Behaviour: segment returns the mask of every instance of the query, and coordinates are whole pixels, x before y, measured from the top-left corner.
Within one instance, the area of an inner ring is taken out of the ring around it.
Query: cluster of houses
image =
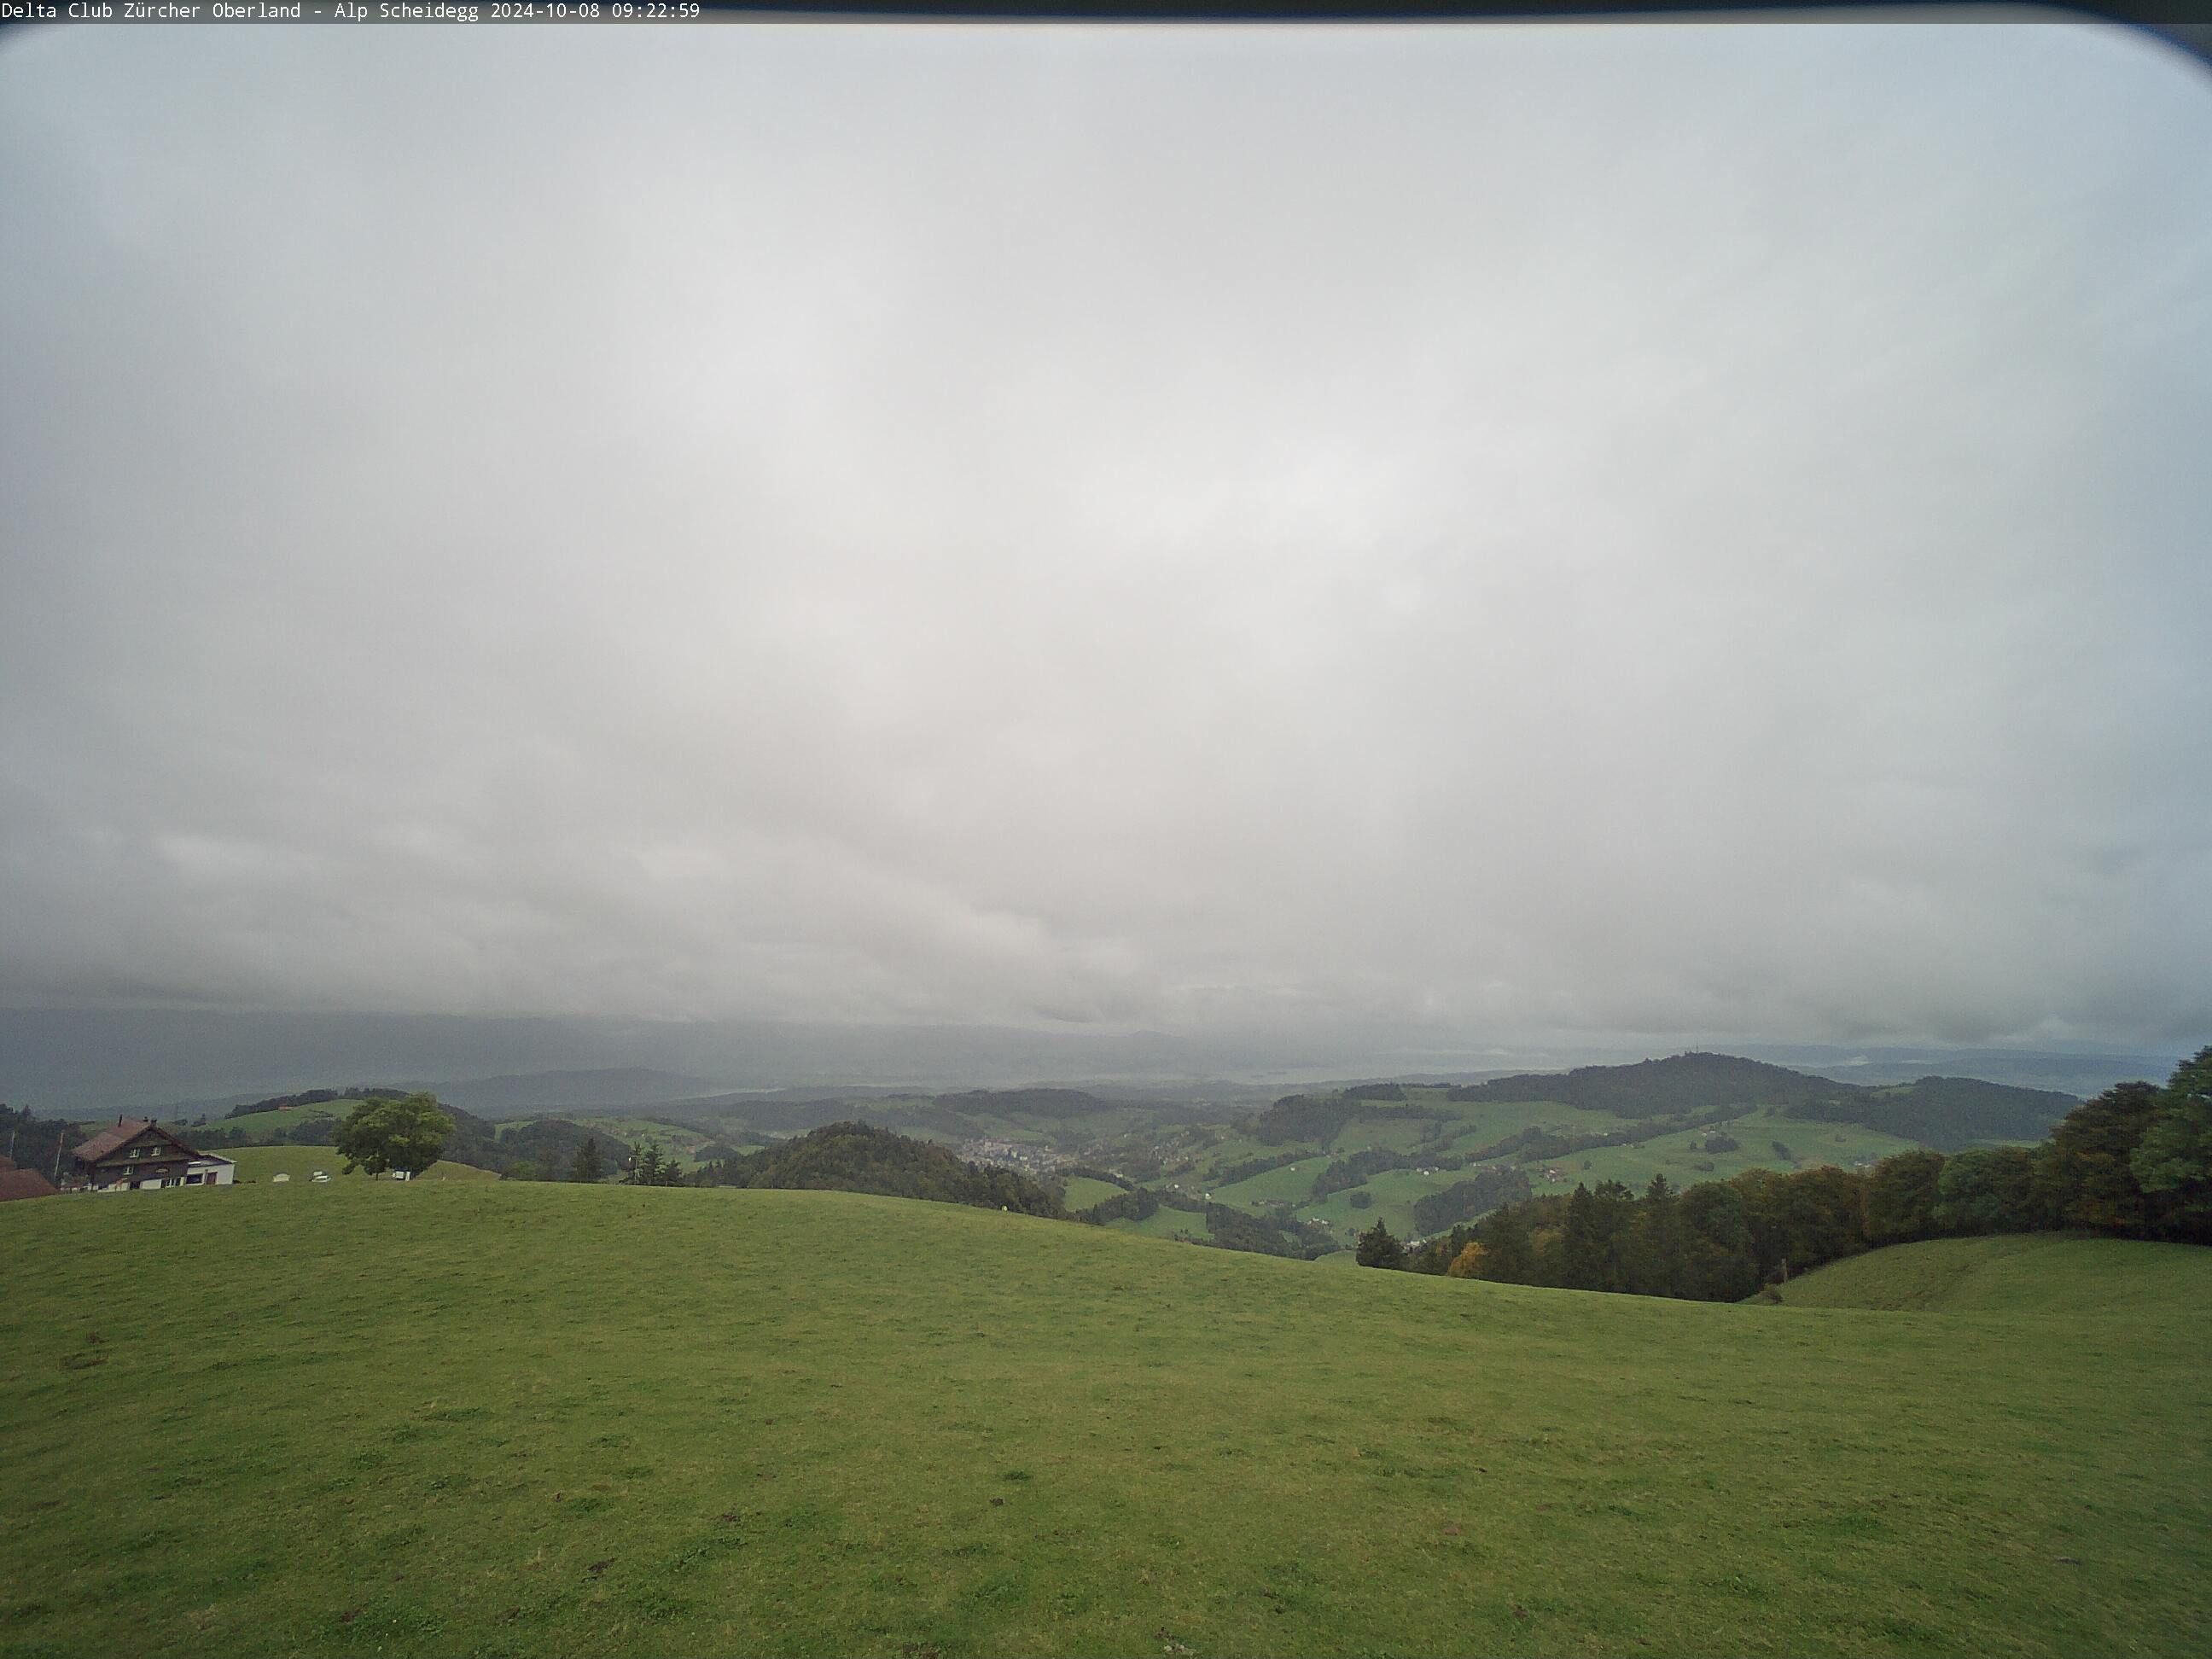
[[[1058,1153],[1028,1143],[988,1137],[963,1142],[957,1150],[957,1155],[968,1163],[1009,1168],[1035,1176],[1049,1176],[1068,1161]]]
[[[0,1157],[0,1201],[49,1195],[61,1189],[107,1192],[234,1184],[236,1167],[232,1160],[192,1148],[173,1132],[150,1121],[119,1117],[116,1123],[70,1149],[60,1189],[40,1170],[19,1169],[9,1159]]]

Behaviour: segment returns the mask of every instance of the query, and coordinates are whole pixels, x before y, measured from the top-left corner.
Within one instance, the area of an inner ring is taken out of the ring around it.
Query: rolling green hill
[[[2197,1304],[2197,1291],[2212,1265],[2212,1252],[2190,1245],[2034,1234],[1929,1241],[1892,1247],[1830,1264],[1777,1287],[1783,1302],[1799,1307],[2068,1316],[2176,1316]],[[2207,1339],[2206,1363],[2212,1366],[2212,1339]]]
[[[1881,1158],[1925,1146],[1952,1152],[1982,1140],[2038,1139],[2077,1102],[2065,1095],[1957,1079],[1928,1077],[1909,1085],[1861,1087],[1735,1056],[1692,1053],[1629,1065],[1505,1076],[1472,1085],[1376,1084],[1284,1097],[1231,1132],[1183,1130],[1161,1166],[1186,1191],[1212,1189],[1217,1200],[1261,1216],[1284,1214],[1329,1226],[1340,1237],[1380,1219],[1400,1234],[1425,1231],[1417,1206],[1467,1181],[1472,1164],[1520,1170],[1538,1195],[1613,1180],[1642,1192],[1658,1174],[1680,1188],[1757,1169],[1869,1168]],[[1364,1155],[1357,1185],[1313,1182],[1324,1167]]]
[[[854,1121],[827,1126],[797,1138],[709,1166],[704,1176],[714,1184],[744,1188],[848,1191],[939,1201],[1065,1218],[1066,1212],[1052,1193],[1014,1170],[966,1164],[942,1147]]]
[[[2151,1307],[2116,1291],[2098,1313],[1932,1316],[1581,1295],[1230,1254],[1015,1214],[825,1192],[349,1182],[302,1194],[266,1185],[134,1203],[63,1198],[0,1206],[0,1653],[16,1655],[1157,1654],[1346,1653],[2186,1654],[2203,1650],[2212,1612],[2212,1368],[2203,1364],[2212,1251],[2160,1273]],[[2124,1286],[2147,1258],[2101,1246],[2077,1271]],[[191,1262],[190,1294],[147,1262]]]

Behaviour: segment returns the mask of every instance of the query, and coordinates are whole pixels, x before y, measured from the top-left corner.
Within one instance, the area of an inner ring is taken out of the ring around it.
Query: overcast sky
[[[2212,1016],[2212,75],[2143,37],[2090,27],[1842,25],[1359,30],[738,27],[684,31],[16,31],[0,57],[0,1004],[979,1022],[1189,1030],[1412,1025],[1472,1044],[1542,1034],[2198,1045]]]

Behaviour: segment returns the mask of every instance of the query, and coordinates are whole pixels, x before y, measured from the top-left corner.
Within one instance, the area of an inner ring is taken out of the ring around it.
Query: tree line
[[[224,1115],[228,1120],[272,1111],[297,1109],[301,1106],[380,1098],[405,1098],[411,1091],[395,1086],[357,1085],[341,1089],[315,1089],[297,1093],[278,1096],[234,1106]]]
[[[1941,1237],[2057,1230],[2212,1244],[2212,1047],[2178,1067],[2166,1086],[2124,1082],[2074,1108],[2041,1146],[1907,1151],[1862,1172],[1828,1166],[1788,1173],[1760,1169],[1678,1190],[1660,1174],[1638,1195],[1617,1181],[1509,1204],[1409,1250],[1380,1225],[1360,1237],[1361,1263],[1535,1285],[1710,1300],[1740,1300],[1766,1283],[1873,1248]]]

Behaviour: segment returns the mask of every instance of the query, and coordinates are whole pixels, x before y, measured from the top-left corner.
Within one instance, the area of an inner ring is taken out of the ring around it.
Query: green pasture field
[[[1285,1154],[1309,1143],[1269,1145],[1247,1134],[1231,1133],[1199,1150],[1189,1166],[1204,1170],[1210,1176],[1212,1171],[1241,1162]],[[1321,1156],[1316,1146],[1315,1155]]]
[[[2112,1292],[2049,1310],[1938,1314],[1677,1303],[1383,1273],[1188,1247],[994,1212],[828,1193],[351,1182],[299,1195],[259,1185],[171,1204],[52,1198],[0,1206],[0,1654],[39,1656],[1139,1655],[2196,1655],[2212,1639],[2211,1251],[2076,1245],[2064,1272]],[[193,1261],[186,1297],[146,1261]]]
[[[1402,1239],[1414,1231],[1411,1210],[1415,1201],[1466,1178],[1466,1171],[1437,1171],[1428,1176],[1410,1170],[1387,1171],[1370,1177],[1363,1188],[1337,1192],[1322,1203],[1301,1205],[1296,1212],[1302,1220],[1326,1220],[1343,1237],[1370,1228],[1377,1218],[1384,1219],[1392,1233]],[[1371,1208],[1354,1209],[1350,1201],[1352,1191],[1364,1190],[1374,1198]]]
[[[1196,1239],[1209,1239],[1212,1237],[1210,1224],[1203,1213],[1187,1212],[1163,1206],[1151,1216],[1141,1220],[1121,1218],[1107,1224],[1110,1230],[1133,1233],[1158,1239],[1170,1239],[1185,1235]]]
[[[1598,1148],[1551,1160],[1513,1161],[1528,1175],[1534,1194],[1571,1192],[1576,1184],[1617,1180],[1640,1193],[1659,1172],[1679,1188],[1701,1181],[1723,1180],[1751,1168],[1789,1169],[1830,1163],[1849,1168],[1915,1148],[1916,1143],[1855,1124],[1833,1124],[1787,1118],[1778,1109],[1761,1107],[1720,1126],[1667,1135],[1637,1146]],[[1307,1201],[1313,1179],[1335,1158],[1371,1146],[1406,1151],[1419,1140],[1426,1126],[1418,1121],[1362,1119],[1347,1125],[1328,1151],[1315,1151],[1297,1163],[1212,1190],[1214,1200],[1265,1216],[1272,1201],[1290,1200],[1300,1218],[1354,1230],[1368,1228],[1378,1216],[1402,1237],[1412,1227],[1412,1204],[1466,1177],[1466,1170],[1389,1171],[1370,1178],[1364,1188],[1376,1202],[1370,1210],[1353,1210],[1346,1191],[1318,1204]],[[1445,1103],[1463,1122],[1453,1137],[1452,1149],[1462,1154],[1533,1126],[1567,1134],[1604,1133],[1620,1128],[1625,1119],[1549,1102]],[[1281,1148],[1257,1150],[1239,1137],[1204,1163],[1210,1169]],[[1733,1152],[1707,1152],[1703,1143],[1715,1133],[1726,1133],[1740,1143]],[[1204,1177],[1179,1174],[1185,1191],[1205,1192]],[[1786,1163],[1772,1151],[1777,1139],[1790,1146],[1795,1157]],[[1546,1168],[1560,1169],[1562,1179],[1547,1181]]]
[[[1357,1119],[1346,1123],[1330,1144],[1331,1155],[1340,1155],[1370,1147],[1406,1151],[1424,1139],[1431,1127],[1429,1121],[1417,1119]]]
[[[988,1120],[1023,1126],[1043,1139],[1056,1141],[1067,1138],[1085,1141],[1105,1139],[1133,1132],[1153,1122],[1153,1114],[1133,1107],[1110,1107],[1071,1120],[1020,1114]]]
[[[1777,1287],[1780,1297],[1790,1306],[2015,1315],[2123,1316],[2129,1318],[2197,1320],[2196,1336],[2203,1364],[2212,1367],[2212,1333],[2203,1326],[2192,1291],[2204,1269],[2206,1252],[2191,1247],[2048,1234],[1930,1241],[1886,1249],[1828,1265]]]
[[[719,1138],[704,1133],[698,1129],[654,1120],[595,1115],[567,1119],[595,1133],[612,1135],[635,1148],[649,1139],[658,1144],[665,1160],[672,1160],[687,1170],[698,1168],[701,1161],[695,1156],[700,1148],[714,1143]],[[520,1126],[519,1122],[503,1122],[500,1127],[503,1132]]]
[[[1917,1148],[1917,1143],[1856,1124],[1835,1124],[1788,1118],[1772,1108],[1757,1108],[1732,1121],[1698,1130],[1669,1134],[1633,1146],[1595,1148],[1551,1160],[1516,1161],[1528,1175],[1535,1194],[1571,1192],[1576,1185],[1615,1180],[1642,1192],[1655,1174],[1664,1173],[1677,1188],[1702,1181],[1724,1180],[1751,1168],[1785,1170],[1830,1164],[1848,1168]],[[1703,1143],[1717,1133],[1739,1142],[1735,1152],[1707,1152]],[[1618,1121],[1589,1130],[1571,1127],[1559,1119],[1563,1133],[1594,1133],[1618,1126]],[[1786,1162],[1772,1151],[1777,1139],[1788,1146],[1796,1157]],[[1545,1169],[1559,1168],[1565,1178],[1547,1182]],[[1541,1123],[1554,1121],[1538,1115],[1530,1121]]]
[[[1260,1212],[1269,1200],[1286,1200],[1303,1204],[1310,1195],[1314,1181],[1333,1161],[1329,1155],[1317,1152],[1302,1159],[1297,1164],[1276,1169],[1232,1184],[1200,1188],[1212,1193],[1214,1201]]]
[[[308,1182],[314,1170],[325,1170],[332,1177],[332,1185],[343,1181],[366,1182],[372,1178],[358,1171],[349,1178],[343,1174],[345,1159],[331,1146],[288,1146],[223,1148],[219,1154],[236,1163],[236,1182],[267,1182],[276,1172],[289,1173],[295,1183]],[[441,1159],[416,1178],[424,1181],[495,1181],[500,1178],[495,1172]]]
[[[1543,1127],[1569,1134],[1607,1133],[1625,1127],[1626,1121],[1609,1112],[1590,1110],[1554,1102],[1521,1102],[1514,1103],[1447,1103],[1443,1111],[1461,1121],[1452,1138],[1454,1151],[1466,1152],[1533,1127]]]
[[[251,1114],[235,1118],[210,1118],[204,1129],[265,1133],[289,1130],[307,1121],[322,1119],[344,1119],[361,1102],[349,1101],[303,1106],[287,1110],[271,1110]],[[171,1124],[163,1126],[172,1127],[190,1143],[193,1131]]]
[[[1122,1189],[1109,1182],[1083,1176],[1072,1176],[1066,1179],[1065,1206],[1071,1211],[1083,1210],[1121,1195]]]

